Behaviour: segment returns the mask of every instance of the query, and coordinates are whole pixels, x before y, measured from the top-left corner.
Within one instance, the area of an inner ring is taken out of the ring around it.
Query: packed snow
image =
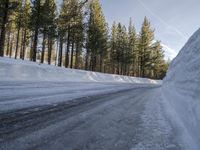
[[[63,81],[78,82],[102,82],[127,83],[147,83],[160,84],[161,82],[162,81],[158,81],[149,79],[133,77],[123,76],[119,75],[107,74],[95,72],[79,70],[62,68],[57,67],[44,64],[40,64],[32,62],[27,61],[17,60],[6,58],[0,58],[0,81],[60,81],[65,82]]]
[[[141,140],[130,150],[177,150],[181,149],[181,145],[182,145],[178,140],[177,142],[176,132],[176,128],[175,130],[172,124],[171,126],[171,121],[170,123],[168,117],[166,114],[165,108],[165,104],[163,103],[163,99],[161,99],[162,89],[158,88],[153,90],[148,93],[149,98],[145,105],[145,111],[143,111],[142,116],[141,118],[143,123],[142,124],[138,130],[142,132],[143,133],[138,135]]]
[[[168,71],[167,75],[163,82],[162,92],[163,91],[162,97],[166,100],[165,101],[168,112],[173,124],[175,124],[180,130],[179,135],[183,142],[181,143],[185,145],[185,149],[196,150],[200,150],[200,29],[195,32],[193,36],[191,37],[171,64]]]
[[[96,95],[98,95],[115,92],[132,88],[134,87],[133,82],[138,87],[144,87],[148,84],[159,84],[162,82],[148,79],[137,78],[125,76],[106,74],[94,72],[62,68],[57,67],[44,64],[40,64],[27,61],[17,60],[6,58],[0,58],[0,112],[12,111],[17,110],[48,105],[52,105],[64,102],[70,102],[76,99]]]
[[[160,87],[161,81],[123,76],[107,74],[70,69],[60,68],[43,64],[39,64],[26,61],[17,60],[6,58],[0,58],[0,118],[1,122],[0,129],[0,149],[34,149],[36,145],[41,149],[66,149],[66,147],[74,149],[82,149],[86,145],[91,149],[129,149],[137,143],[142,141],[145,134],[154,127],[151,121],[151,111],[155,111],[154,115],[159,114],[161,110],[156,111],[156,107],[152,107],[155,102],[154,98],[159,96],[154,94],[153,90]],[[167,143],[168,135],[165,140],[160,140],[159,136],[153,137],[151,141],[148,140],[153,136],[150,132],[142,145],[148,147],[149,141],[152,145],[157,142],[162,148],[170,146],[171,142]],[[145,105],[151,107],[149,112],[149,108],[145,108]],[[145,126],[149,121],[151,125]],[[138,132],[144,129],[145,127],[145,132]],[[162,136],[164,132],[157,133]]]

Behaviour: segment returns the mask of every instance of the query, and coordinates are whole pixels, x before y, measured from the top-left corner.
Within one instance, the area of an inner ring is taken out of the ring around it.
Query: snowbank
[[[180,132],[181,137],[188,149],[195,149],[200,150],[200,28],[188,41],[182,49],[178,55],[171,64],[168,71],[167,75],[163,82],[163,97],[168,104],[168,110],[171,115],[173,121],[177,123],[180,128]]]
[[[148,79],[132,77],[116,75],[106,74],[94,72],[80,70],[61,68],[44,64],[39,64],[28,61],[17,60],[6,58],[0,58],[0,81],[19,81],[58,81],[89,82],[109,82],[130,83],[150,83],[157,84],[162,82]]]

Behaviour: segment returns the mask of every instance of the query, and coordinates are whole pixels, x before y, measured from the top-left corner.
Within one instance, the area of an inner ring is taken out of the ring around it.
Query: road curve
[[[146,105],[153,100],[152,95],[159,87],[150,85],[145,87],[135,86],[116,91],[112,91],[104,94],[99,94],[75,98],[69,102],[67,101],[55,103],[52,105],[42,105],[39,107],[29,107],[18,110],[9,111],[0,113],[0,149],[4,150],[52,150],[119,150],[141,149],[146,145],[150,149],[166,149],[173,150],[180,149],[179,145],[174,140],[170,134],[166,136],[161,134],[155,138],[154,132],[146,128],[144,120],[144,113],[146,113]],[[151,145],[147,145],[149,141],[151,141]],[[146,141],[142,143],[143,139]],[[152,128],[153,126],[148,127]]]

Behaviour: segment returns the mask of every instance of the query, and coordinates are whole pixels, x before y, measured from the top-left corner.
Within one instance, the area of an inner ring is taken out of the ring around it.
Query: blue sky
[[[188,39],[200,26],[200,0],[100,0],[106,19],[110,27],[113,21],[121,22],[127,26],[129,21],[130,16],[132,18],[138,32],[139,32],[142,23],[145,15],[150,20],[152,26],[155,30],[155,36],[157,40],[161,40],[163,46],[167,51],[166,56],[172,58],[175,56],[185,43]]]

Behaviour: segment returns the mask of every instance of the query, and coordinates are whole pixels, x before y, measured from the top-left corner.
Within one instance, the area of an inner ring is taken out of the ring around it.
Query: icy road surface
[[[180,144],[176,138],[176,131],[170,122],[163,108],[162,100],[159,99],[160,87],[157,85],[145,84],[99,83],[83,83],[61,82],[15,82],[0,82],[0,150],[25,150],[29,149],[34,150],[113,150],[177,150],[181,149]]]

